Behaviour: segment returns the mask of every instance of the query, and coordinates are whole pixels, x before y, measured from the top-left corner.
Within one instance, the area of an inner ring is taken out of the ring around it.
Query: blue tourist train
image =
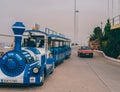
[[[45,78],[50,75],[54,71],[54,67],[60,63],[62,63],[64,59],[66,59],[70,57],[71,53],[70,43],[70,39],[64,37],[59,34],[49,33],[49,29],[47,27],[44,33],[44,31],[36,30],[25,30],[25,27],[23,23],[21,22],[17,22],[13,25],[12,29],[15,36],[14,40],[14,49],[5,53],[4,54],[0,59],[0,84],[22,84],[29,85],[33,84],[38,85],[43,85],[44,83]]]

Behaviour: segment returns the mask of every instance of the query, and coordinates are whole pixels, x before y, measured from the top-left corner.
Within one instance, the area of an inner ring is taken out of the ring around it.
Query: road
[[[72,53],[72,57],[67,60],[63,61],[65,62],[63,63],[57,67],[56,68],[53,74],[48,77],[45,81],[45,83],[41,88],[40,86],[36,87],[23,87],[19,88],[13,87],[0,87],[0,92],[37,92],[120,92],[120,63],[119,63],[112,61],[109,60],[105,58],[99,53],[94,52],[94,57],[92,58],[81,58],[77,57],[77,49],[75,48],[73,48]]]

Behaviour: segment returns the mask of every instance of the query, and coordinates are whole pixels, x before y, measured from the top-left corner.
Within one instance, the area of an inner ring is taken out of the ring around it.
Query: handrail
[[[49,35],[51,34],[56,35],[63,37],[64,37],[66,36],[60,33],[57,33],[57,32],[48,28],[45,28],[45,32]]]
[[[119,15],[117,16],[116,16],[111,19],[110,18],[111,24],[112,25],[120,24],[120,15]]]

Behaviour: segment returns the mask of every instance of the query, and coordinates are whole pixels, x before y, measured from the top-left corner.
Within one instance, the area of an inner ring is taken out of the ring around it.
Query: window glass
[[[25,47],[33,47],[44,48],[44,41],[45,43],[44,35],[39,35],[34,32],[25,32],[24,36],[23,34],[22,42],[22,46]]]

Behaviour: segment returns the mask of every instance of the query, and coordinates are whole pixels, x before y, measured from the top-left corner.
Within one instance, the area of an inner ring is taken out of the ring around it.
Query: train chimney
[[[25,30],[25,27],[23,23],[21,22],[15,22],[17,23],[13,24],[12,29],[15,36],[15,40],[14,43],[15,41],[14,50],[21,50],[21,44],[22,36]]]

